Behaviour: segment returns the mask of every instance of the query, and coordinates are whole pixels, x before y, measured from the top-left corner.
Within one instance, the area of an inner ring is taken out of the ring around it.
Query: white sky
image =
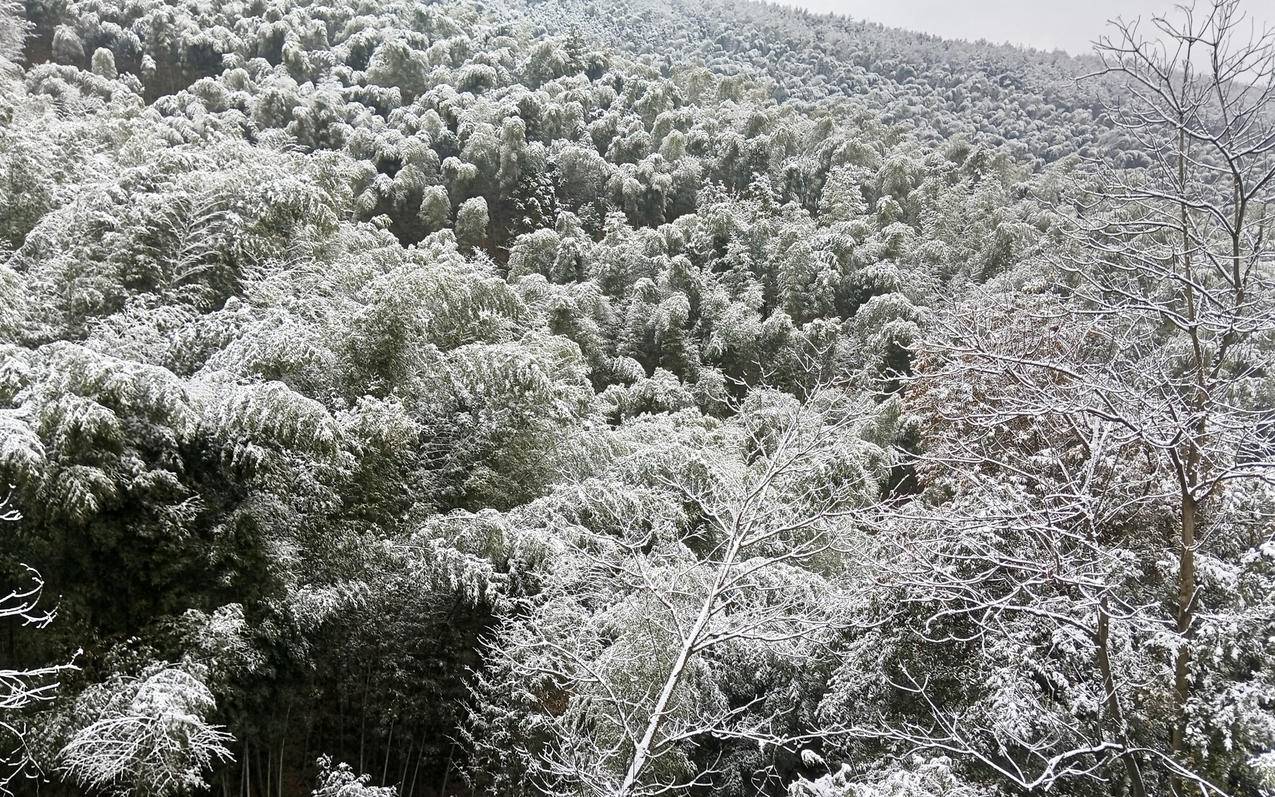
[[[1168,11],[1180,0],[777,0],[785,4],[820,12],[833,12],[890,26],[936,34],[946,38],[976,40],[985,39],[994,43],[1006,42],[1047,50],[1062,49],[1075,54],[1090,53],[1092,40],[1106,31],[1106,21],[1119,15],[1128,19]],[[1243,7],[1248,16],[1259,24],[1275,24],[1275,0],[1245,0]]]

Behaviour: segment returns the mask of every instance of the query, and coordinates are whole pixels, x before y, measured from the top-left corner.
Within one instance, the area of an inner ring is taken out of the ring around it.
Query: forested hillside
[[[1092,58],[955,42],[759,4],[706,0],[228,0],[0,0],[0,488],[0,794],[288,797],[495,795],[889,797],[1272,795],[1275,777],[1275,36],[1250,29],[1237,0],[1202,1],[1163,20],[1116,26]]]
[[[808,112],[866,116],[909,127],[913,135],[930,145],[954,136],[998,148],[1024,163],[1059,160],[1100,143],[1105,150],[1138,150],[1102,119],[1102,108],[1114,98],[1099,80],[1079,86],[1076,79],[1101,69],[1099,60],[988,44],[948,40],[830,15],[815,15],[765,3],[724,0],[635,0],[631,2],[586,2],[582,0],[543,0],[529,3],[527,12],[548,31],[584,29],[609,45],[639,55],[656,54],[656,63],[702,63],[721,74],[750,74],[777,98]]]

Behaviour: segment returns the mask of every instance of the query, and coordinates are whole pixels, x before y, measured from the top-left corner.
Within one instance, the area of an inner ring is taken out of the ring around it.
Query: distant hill
[[[584,0],[526,1],[527,13],[548,31],[559,33],[576,30],[626,51],[676,65],[701,64],[724,75],[742,72],[769,77],[775,98],[798,104],[843,102],[850,113],[870,112],[885,121],[913,125],[923,139],[932,140],[961,136],[1048,163],[1092,144],[1115,146],[1121,142],[1101,120],[1102,99],[1094,82],[1079,86],[1077,79],[1100,68],[1096,59],[988,43],[958,41],[762,2],[722,0],[604,0],[595,3]]]

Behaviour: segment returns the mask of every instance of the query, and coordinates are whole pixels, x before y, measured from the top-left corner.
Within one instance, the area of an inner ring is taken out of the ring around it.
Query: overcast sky
[[[1091,52],[1090,42],[1105,30],[1106,21],[1116,16],[1129,18],[1163,12],[1173,7],[1175,0],[781,0],[787,4],[822,12],[834,12],[891,26],[937,34],[947,38],[984,39],[997,43],[1006,42],[1048,50],[1061,49],[1077,54]],[[1249,16],[1267,24],[1275,20],[1275,0],[1248,0],[1245,7]]]

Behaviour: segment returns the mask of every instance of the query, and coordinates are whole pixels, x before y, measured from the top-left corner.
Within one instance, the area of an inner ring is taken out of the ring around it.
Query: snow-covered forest
[[[0,794],[267,797],[717,797],[1272,796],[1275,787],[1275,35],[1245,18],[1247,0],[1208,0],[1110,26],[1085,58],[938,38],[758,3],[693,0],[0,0]]]

